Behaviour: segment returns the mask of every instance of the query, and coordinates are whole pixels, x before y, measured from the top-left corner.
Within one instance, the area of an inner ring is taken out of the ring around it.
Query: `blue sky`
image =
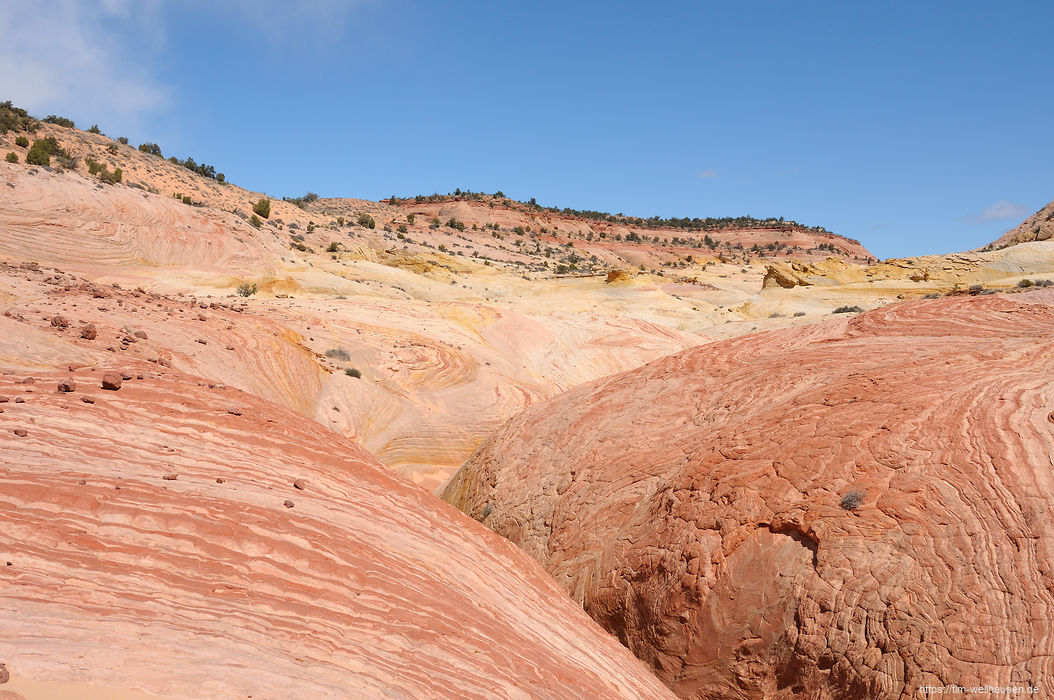
[[[38,114],[59,113],[112,135],[159,142],[165,153],[212,163],[236,184],[278,196],[314,191],[324,196],[384,197],[465,189],[493,191],[546,204],[650,216],[783,216],[859,239],[879,257],[948,252],[984,245],[1054,198],[1054,57],[1047,34],[1054,23],[1054,2],[989,2],[423,2],[415,0],[306,0],[298,3],[240,0],[10,0],[0,24],[0,99],[10,99]]]

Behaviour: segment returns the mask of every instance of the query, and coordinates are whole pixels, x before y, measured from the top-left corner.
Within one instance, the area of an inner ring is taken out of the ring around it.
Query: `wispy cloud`
[[[108,118],[127,123],[164,106],[169,98],[169,88],[149,73],[151,57],[143,52],[160,41],[157,18],[159,3],[155,1],[99,0],[9,0],[0,14],[0,67],[2,99],[9,99],[41,116],[51,111],[75,117],[78,121]]]
[[[696,176],[699,179],[714,179],[718,177],[718,172],[714,169],[707,169],[697,173]]]
[[[961,220],[975,224],[982,224],[990,221],[1021,220],[1027,217],[1032,212],[1029,208],[1023,205],[1013,203],[1005,200],[1001,200],[977,213],[971,213],[961,217]]]

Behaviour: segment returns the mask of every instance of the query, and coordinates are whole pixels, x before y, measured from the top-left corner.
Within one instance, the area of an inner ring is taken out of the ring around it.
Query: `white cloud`
[[[1015,220],[1022,220],[1032,213],[1028,207],[1010,202],[1005,200],[1002,200],[990,206],[985,208],[979,213],[972,213],[962,217],[962,220],[976,224],[980,224],[992,221]]]
[[[713,169],[707,169],[697,173],[696,177],[700,179],[713,179],[718,177],[717,171]]]
[[[9,99],[39,116],[54,113],[74,118],[80,126],[88,126],[87,121],[135,123],[141,116],[164,106],[169,98],[169,88],[150,75],[148,67],[152,62],[151,50],[160,43],[158,14],[159,5],[156,1],[131,3],[125,0],[7,0],[0,18],[0,73],[3,77],[0,99]]]

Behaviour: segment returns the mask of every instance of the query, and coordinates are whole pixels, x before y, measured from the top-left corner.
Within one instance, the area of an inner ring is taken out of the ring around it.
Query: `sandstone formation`
[[[1054,682],[1054,404],[1054,293],[1041,291],[1009,296],[982,296],[908,302],[791,331],[772,331],[698,347],[583,386],[525,410],[478,450],[445,488],[445,498],[527,551],[596,619],[640,657],[682,698],[919,698],[920,686],[978,685],[1051,687]]]
[[[529,557],[484,528],[386,469],[359,447],[314,422],[265,400],[142,361],[126,363],[144,376],[115,393],[103,391],[91,367],[72,374],[93,404],[50,390],[66,373],[34,369],[35,384],[21,384],[26,372],[0,353],[0,392],[26,398],[0,416],[0,658],[11,676],[3,690],[24,698],[178,698],[667,697],[669,692],[615,640],[597,627]],[[231,399],[253,407],[239,416],[227,413]],[[52,341],[30,332],[28,342],[42,348]]]
[[[1023,222],[986,247],[988,249],[996,249],[1034,241],[1050,241],[1054,235],[1054,202],[1050,202]]]

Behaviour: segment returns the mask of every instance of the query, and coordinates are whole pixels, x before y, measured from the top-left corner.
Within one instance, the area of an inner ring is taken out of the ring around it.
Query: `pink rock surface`
[[[916,697],[921,686],[980,685],[1051,687],[1054,680],[1054,521],[1052,514],[1054,434],[1054,293],[909,302],[801,329],[763,333],[692,349],[575,389],[525,410],[478,450],[446,487],[445,498],[526,550],[604,627],[614,633],[682,697]],[[854,510],[839,505],[853,491],[862,497]]]
[[[133,357],[122,365],[136,376],[118,392],[104,391],[94,368],[33,370],[34,384],[22,383],[29,370],[0,361],[0,394],[25,398],[0,415],[0,659],[11,675],[11,687],[26,697],[125,697],[117,689],[186,698],[459,697],[669,697],[668,690],[593,621],[524,553],[423,490],[394,475],[354,443],[274,403]],[[48,335],[23,334],[26,351],[74,352]],[[52,390],[58,380],[78,382],[76,395]],[[13,426],[27,426],[26,437],[15,437]],[[243,408],[239,416],[227,411],[233,400]]]

